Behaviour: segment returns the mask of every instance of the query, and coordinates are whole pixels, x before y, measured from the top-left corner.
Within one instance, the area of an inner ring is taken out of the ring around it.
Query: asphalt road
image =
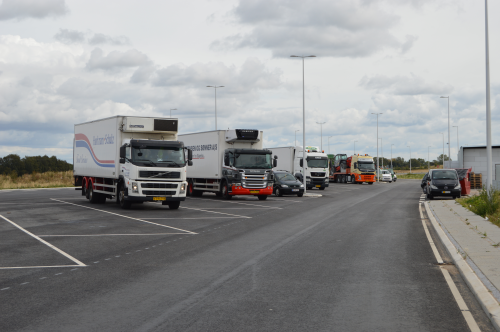
[[[248,196],[225,201],[212,195],[187,199],[178,211],[159,204],[145,203],[127,211],[110,201],[105,204],[90,204],[72,189],[0,191],[0,220],[0,331],[469,331],[467,324],[440,270],[425,234],[419,214],[420,181],[400,180],[396,183],[368,185],[331,184],[321,198],[271,197],[264,202]],[[482,331],[494,330],[453,265],[446,265],[448,270]],[[438,245],[444,261],[450,260]]]

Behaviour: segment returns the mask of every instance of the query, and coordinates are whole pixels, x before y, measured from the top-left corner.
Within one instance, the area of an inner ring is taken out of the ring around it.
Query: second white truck
[[[322,152],[316,147],[308,146],[306,149],[306,155],[305,155],[307,163],[306,168],[305,184],[307,189],[318,188],[319,190],[323,190],[329,186],[329,172],[328,174],[329,164],[328,155]],[[304,184],[302,170],[303,172],[302,161],[303,155],[302,153],[303,149],[300,145],[295,147],[291,146],[289,147],[284,147],[272,148],[270,149],[274,155],[278,157],[277,169],[287,171],[294,175],[299,180]]]

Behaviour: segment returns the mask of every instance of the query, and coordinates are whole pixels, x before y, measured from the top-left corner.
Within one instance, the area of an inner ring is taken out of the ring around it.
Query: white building
[[[472,168],[472,172],[478,174],[482,174],[482,178],[483,184],[485,184],[487,175],[487,165],[486,146],[466,146],[460,148],[458,155],[458,163],[457,168]],[[492,146],[493,168],[493,181],[498,189],[500,187],[500,146]]]

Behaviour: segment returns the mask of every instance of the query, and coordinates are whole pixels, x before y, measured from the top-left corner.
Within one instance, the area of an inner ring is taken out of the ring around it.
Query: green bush
[[[490,190],[489,195],[487,190],[483,188],[479,195],[466,198],[462,198],[457,200],[461,205],[478,215],[482,216],[483,218],[487,217],[491,222],[500,226],[500,191],[492,189]]]

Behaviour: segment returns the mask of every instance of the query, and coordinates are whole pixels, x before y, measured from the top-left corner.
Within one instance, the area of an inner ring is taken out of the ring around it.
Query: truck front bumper
[[[309,178],[308,176],[306,185],[307,189],[318,188],[325,188],[329,186],[329,178]]]
[[[229,194],[234,195],[272,195],[273,193],[273,186],[268,186],[265,188],[260,189],[256,189],[244,188],[240,186],[235,186],[233,185]]]
[[[126,201],[135,202],[147,202],[158,201],[160,202],[165,201],[169,202],[180,201],[185,201],[187,197],[175,197],[155,196],[126,196],[125,199]]]

